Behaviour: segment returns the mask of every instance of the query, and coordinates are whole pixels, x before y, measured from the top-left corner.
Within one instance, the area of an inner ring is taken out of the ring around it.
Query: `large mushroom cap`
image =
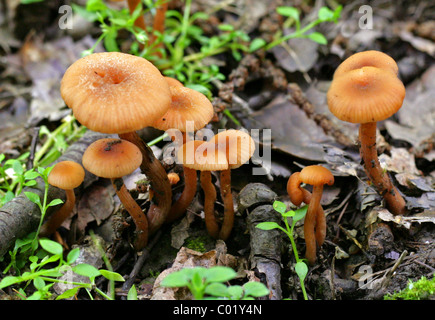
[[[150,125],[165,114],[171,103],[171,95],[168,84],[157,68],[151,63],[143,58],[128,54],[116,52],[105,52],[103,53],[95,53],[80,59],[75,62],[67,69],[61,82],[61,95],[67,106],[71,108],[75,117],[81,124],[94,131],[105,133],[123,133],[135,131]]]
[[[190,88],[185,87],[181,85],[171,83],[178,80],[166,78],[169,84],[172,97],[172,102],[170,107],[164,115],[152,125],[154,127],[165,131],[169,129],[177,129],[183,132],[187,132],[187,122],[190,121],[193,123],[192,129],[196,131],[204,127],[212,119],[214,112],[212,104],[206,96],[199,92]]]
[[[368,50],[370,51],[365,51],[354,54],[341,63],[334,73],[334,78],[338,77],[352,70],[358,69],[369,66],[389,71],[396,75],[398,74],[398,67],[394,59],[388,55],[382,52],[374,50]]]
[[[207,142],[195,140],[192,140],[183,145],[178,152],[178,161],[182,163],[186,167],[196,170],[203,171],[217,171],[224,170],[228,169],[228,164],[226,154],[215,147],[214,144],[210,144]]]
[[[226,153],[227,160],[230,168],[235,169],[241,166],[250,160],[255,150],[255,143],[249,134],[243,131],[239,130],[230,129],[217,133],[209,142],[216,144],[217,148],[218,149]]]
[[[308,184],[315,186],[313,185],[322,185],[326,184],[331,185],[334,183],[334,177],[330,171],[326,168],[318,165],[312,165],[310,166],[304,167],[301,171],[299,177],[302,182]]]
[[[73,161],[61,161],[56,164],[50,172],[48,179],[49,184],[64,190],[73,189],[79,186],[83,182],[85,174],[83,167],[79,164]]]
[[[109,138],[104,138],[93,142],[86,150],[83,155],[83,166],[90,172],[99,177],[108,178],[119,178],[129,174],[139,167],[142,161],[142,155],[138,147],[132,143],[126,140]]]
[[[327,101],[329,109],[338,119],[353,123],[364,123],[381,121],[391,116],[399,110],[402,105],[405,95],[405,88],[403,84],[396,75],[389,71],[373,67],[361,67],[363,68],[351,70],[336,78],[335,76],[327,93]]]

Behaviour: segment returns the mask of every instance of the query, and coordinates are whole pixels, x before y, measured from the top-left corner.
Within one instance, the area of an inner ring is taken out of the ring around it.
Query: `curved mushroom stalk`
[[[214,239],[218,239],[219,235],[219,226],[216,220],[214,213],[214,206],[217,196],[215,188],[211,180],[211,175],[210,171],[201,171],[200,178],[201,186],[204,192],[205,199],[204,200],[204,206],[205,222],[207,230],[210,236],[214,238]]]
[[[381,168],[377,154],[376,141],[376,122],[369,123],[364,123],[360,125],[359,136],[361,144],[360,149],[360,155],[363,161],[366,173],[378,192],[385,200],[387,208],[395,215],[401,215],[405,213],[406,205],[405,201],[397,189],[393,185],[387,173]]]
[[[116,193],[124,207],[129,213],[133,220],[136,226],[136,238],[134,242],[134,248],[138,251],[144,248],[148,241],[148,223],[147,218],[140,207],[134,199],[132,198],[123,181],[122,178],[112,178],[111,181]]]
[[[316,258],[316,244],[317,240],[315,228],[320,229],[317,224],[320,208],[320,202],[322,194],[323,189],[323,185],[317,185],[313,187],[313,191],[311,200],[309,203],[308,208],[305,219],[304,226],[304,231],[306,246],[306,252],[305,256],[307,259],[310,265],[314,265]]]
[[[224,206],[224,218],[219,235],[219,239],[227,240],[232,230],[234,223],[234,211],[233,198],[231,192],[231,169],[227,169],[220,172],[221,194],[223,200]]]
[[[166,172],[159,160],[154,155],[150,148],[139,136],[136,132],[131,132],[129,133],[119,134],[120,138],[129,141],[137,146],[140,150],[142,154],[142,162],[140,166],[141,171],[146,175],[150,182],[150,186],[153,191],[153,198],[152,203],[147,214],[149,226],[148,231],[150,235],[154,234],[162,225],[165,221],[171,208],[172,194],[171,186]]]
[[[175,221],[183,215],[189,205],[190,205],[194,198],[197,190],[197,171],[193,169],[183,166],[184,175],[184,179],[185,183],[183,192],[171,208],[165,222],[168,223]]]

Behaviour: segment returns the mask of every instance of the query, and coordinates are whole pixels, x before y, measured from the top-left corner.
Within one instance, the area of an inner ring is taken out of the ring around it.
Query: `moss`
[[[191,237],[185,240],[185,246],[190,249],[193,250],[203,253],[206,252],[206,247],[205,245],[207,238],[206,236],[198,236],[194,237]]]
[[[433,299],[435,292],[435,277],[429,280],[425,277],[421,277],[417,282],[409,281],[408,286],[402,290],[393,294],[389,294],[384,296],[384,300],[426,300]]]

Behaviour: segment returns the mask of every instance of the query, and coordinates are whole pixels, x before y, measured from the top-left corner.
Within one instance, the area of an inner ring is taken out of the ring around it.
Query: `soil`
[[[214,119],[208,127],[214,131],[240,127],[225,116],[224,110],[229,110],[245,129],[271,129],[270,140],[264,130],[255,139],[259,150],[258,157],[232,172],[232,188],[236,213],[235,225],[229,239],[223,243],[209,237],[204,227],[203,208],[204,195],[199,186],[197,195],[183,218],[161,228],[144,252],[138,255],[132,248],[133,224],[106,180],[91,179],[81,190],[75,214],[59,231],[67,247],[89,245],[88,230],[93,230],[102,240],[115,270],[130,280],[117,290],[117,298],[125,299],[130,284],[137,284],[139,299],[164,299],[158,287],[158,275],[176,264],[188,266],[194,256],[196,265],[228,264],[242,273],[234,284],[254,279],[268,285],[271,291],[270,299],[304,299],[294,267],[295,261],[289,239],[278,230],[261,231],[254,226],[261,221],[283,222],[271,205],[276,199],[295,209],[286,192],[288,176],[307,165],[321,164],[329,168],[335,176],[334,186],[325,186],[322,202],[327,221],[326,242],[318,249],[316,263],[310,267],[305,281],[308,297],[314,300],[382,300],[384,296],[405,288],[410,280],[415,281],[423,277],[432,278],[435,270],[435,99],[435,66],[434,3],[430,1],[394,2],[371,1],[374,27],[370,30],[358,28],[360,1],[345,2],[339,23],[320,25],[316,29],[327,37],[328,45],[289,41],[287,51],[276,48],[244,55],[239,61],[226,52],[216,57],[226,78],[213,92]],[[32,149],[33,129],[44,125],[54,130],[70,111],[56,93],[64,70],[100,35],[97,22],[70,32],[59,30],[57,10],[65,1],[46,1],[29,5],[8,3],[0,3],[1,40],[0,129],[0,152],[13,159]],[[378,152],[382,163],[407,202],[407,215],[394,218],[385,208],[381,197],[371,188],[360,162],[358,147],[358,127],[338,121],[328,110],[325,96],[335,69],[348,55],[365,50],[379,50],[392,56],[398,62],[400,78],[406,86],[407,94],[402,109],[391,118],[378,124]],[[298,7],[307,22],[318,7],[318,2],[271,0],[267,7],[256,8],[256,0],[236,0],[212,13],[209,20],[197,23],[209,36],[219,32],[217,26],[222,23],[230,23],[254,36],[269,40],[282,25],[282,18],[274,12],[277,6],[290,5]],[[135,182],[145,177],[137,173],[129,177],[126,185],[145,211],[149,206],[147,187],[136,189]],[[161,142],[152,148],[167,170],[182,174],[182,167],[165,162],[163,154],[169,150],[167,142]],[[299,255],[304,255],[303,221],[296,224],[295,233]],[[193,13],[215,7],[215,0],[194,1]],[[146,142],[162,133],[146,128],[141,135]],[[216,210],[217,219],[223,219],[223,205],[218,191]],[[170,10],[183,10],[182,1],[172,1]],[[183,188],[181,183],[172,187],[176,198]],[[178,292],[175,296],[180,299],[191,299],[187,292]],[[219,174],[213,174],[213,180],[219,189]],[[28,232],[35,223],[30,221],[22,232]],[[43,65],[47,74],[43,76],[38,66]],[[261,174],[253,175],[254,169],[263,170]],[[270,162],[264,157],[270,150]],[[180,252],[189,258],[181,259]],[[13,294],[5,289],[4,295]]]

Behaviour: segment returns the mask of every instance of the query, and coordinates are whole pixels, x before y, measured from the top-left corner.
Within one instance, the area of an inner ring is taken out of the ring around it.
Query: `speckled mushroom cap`
[[[165,131],[169,129],[177,129],[185,133],[188,129],[187,121],[192,121],[192,129],[196,131],[202,128],[209,123],[213,116],[214,112],[213,107],[209,99],[203,94],[197,91],[182,85],[174,84],[172,83],[179,80],[171,79],[166,78],[169,84],[172,97],[171,106],[163,116],[153,124],[153,127]]]
[[[228,164],[226,154],[215,147],[215,145],[204,141],[192,140],[184,144],[179,150],[177,155],[178,161],[186,167],[196,170],[203,171],[219,171],[228,169]]]
[[[85,172],[82,166],[76,162],[67,160],[68,161],[61,161],[55,164],[55,165],[49,174],[48,179],[49,184],[64,190],[73,189],[79,186],[84,180]]]
[[[212,138],[209,143],[213,143],[216,144],[217,148],[225,153],[229,164],[229,168],[234,169],[238,168],[250,160],[255,150],[255,143],[249,134],[245,132],[240,130],[231,129],[229,130],[221,131]]]
[[[119,178],[129,174],[139,167],[142,161],[142,155],[138,147],[129,141],[121,139],[105,138],[93,142],[85,151],[82,158],[83,166],[90,172],[99,177],[108,178]]]
[[[334,73],[334,78],[338,77],[352,70],[358,69],[369,66],[389,71],[396,75],[398,74],[398,67],[394,59],[388,55],[382,52],[374,50],[370,50],[361,52],[352,55],[341,63]]]
[[[315,186],[316,185],[322,185],[326,184],[331,185],[334,183],[334,177],[330,171],[326,168],[318,165],[313,165],[305,167],[301,170],[299,177],[302,182],[308,184]]]
[[[76,61],[66,71],[61,82],[61,95],[67,106],[71,108],[76,119],[82,124],[91,130],[103,133],[124,133],[139,130],[150,125],[165,114],[171,103],[171,94],[167,82],[156,67],[146,59],[128,54],[116,52],[104,52],[91,54]]]
[[[381,121],[388,118],[398,111],[401,107],[405,96],[405,87],[398,77],[390,71],[386,71],[380,68],[364,66],[362,68],[351,70],[339,76],[334,78],[327,93],[327,101],[329,109],[338,119],[353,123],[365,123]]]

